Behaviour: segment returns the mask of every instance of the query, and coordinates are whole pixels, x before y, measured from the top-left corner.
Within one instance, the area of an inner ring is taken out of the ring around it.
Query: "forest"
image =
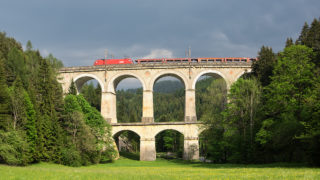
[[[299,36],[296,40],[288,38],[284,45],[284,50],[274,53],[272,47],[262,46],[258,53],[258,60],[252,64],[252,72],[243,76],[228,89],[222,78],[205,77],[196,83],[196,104],[198,121],[204,123],[206,128],[200,136],[200,155],[216,163],[239,163],[246,164],[284,162],[296,162],[319,166],[320,160],[320,22],[317,18],[310,25],[306,22],[303,26]],[[73,83],[68,94],[64,95],[62,89],[57,80],[58,70],[64,64],[52,55],[43,58],[38,50],[34,50],[29,40],[24,50],[19,42],[4,33],[0,33],[0,163],[15,165],[25,165],[42,161],[74,166],[86,165],[111,161],[115,158],[116,154],[111,135],[111,126],[103,120],[99,112],[100,108],[101,89],[93,84],[87,84],[83,86],[80,95],[76,95],[76,90]],[[176,121],[184,121],[184,85],[171,81],[159,81],[154,87],[154,114],[155,122]],[[117,116],[119,122],[140,122],[142,111],[142,89],[117,90]],[[183,148],[183,137],[180,133],[173,131],[164,131],[156,137],[156,144],[157,152],[173,152],[181,157]],[[139,151],[139,138],[132,133],[127,133],[123,135],[130,140],[135,147],[129,151],[134,152]]]
[[[2,32],[0,35],[0,163],[12,165],[25,165],[38,162],[52,162],[65,165],[76,166],[87,165],[102,162],[112,161],[116,154],[110,132],[111,128],[105,121],[98,110],[93,107],[80,95],[75,95],[75,89],[70,89],[70,93],[64,97],[61,86],[57,80],[58,69],[63,66],[62,62],[57,59],[50,54],[48,57],[42,57],[38,50],[34,50],[29,40],[24,51],[19,42]]]

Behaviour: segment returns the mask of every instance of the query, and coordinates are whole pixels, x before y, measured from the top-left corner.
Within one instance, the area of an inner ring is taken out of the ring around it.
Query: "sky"
[[[284,47],[287,37],[297,38],[305,21],[311,23],[313,19],[320,17],[320,0],[314,0],[187,0],[27,0],[1,0],[0,11],[0,31],[6,32],[8,36],[13,37],[25,46],[29,39],[32,43],[34,49],[38,49],[44,57],[51,53],[63,62],[65,66],[91,66],[97,58],[104,58],[106,48],[108,52],[108,56],[112,55],[116,58],[130,57],[135,58],[185,57],[186,50],[191,47],[191,57],[256,57],[258,52],[262,45],[271,46],[275,52],[281,51]]]

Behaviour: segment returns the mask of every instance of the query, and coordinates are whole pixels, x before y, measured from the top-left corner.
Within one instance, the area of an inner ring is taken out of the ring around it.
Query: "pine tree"
[[[36,160],[36,142],[37,138],[36,119],[36,112],[29,96],[27,92],[25,90],[24,92],[24,105],[26,109],[26,116],[27,120],[25,125],[25,129],[27,138],[28,145],[29,143],[30,153],[29,151],[31,158],[30,156],[30,161],[32,162]]]
[[[270,77],[272,74],[273,69],[276,61],[276,57],[271,47],[268,47],[262,46],[258,54],[258,61],[255,61],[252,65],[252,74],[256,76],[259,81],[260,81],[262,86],[264,86],[268,85],[271,81]]]
[[[45,59],[40,59],[40,68],[38,72],[37,82],[36,87],[36,93],[37,108],[39,111],[37,114],[37,138],[38,136],[37,144],[37,148],[39,151],[39,158],[45,161],[49,161],[51,160],[55,161],[59,161],[59,149],[62,144],[61,137],[61,127],[59,124],[59,119],[61,115],[63,108],[62,92],[61,85],[57,82],[56,77],[49,64]]]
[[[307,22],[305,22],[300,34],[299,38],[296,40],[296,45],[305,45],[307,41],[309,29],[309,26]]]
[[[8,88],[6,82],[6,78],[5,73],[3,60],[1,58],[0,61],[0,130],[9,130],[12,116],[11,118],[11,102],[9,93]]]
[[[293,42],[292,38],[287,38],[285,47],[290,47],[288,46],[294,45]]]
[[[77,95],[77,90],[74,82],[72,78],[71,84],[68,91],[68,94],[75,95]]]

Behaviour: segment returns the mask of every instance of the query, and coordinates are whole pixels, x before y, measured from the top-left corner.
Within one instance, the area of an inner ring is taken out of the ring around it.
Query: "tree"
[[[48,62],[44,59],[40,59],[40,68],[37,74],[36,85],[36,109],[38,110],[37,115],[37,147],[39,154],[39,158],[44,161],[59,161],[59,150],[62,145],[61,136],[61,132],[62,130],[59,124],[59,120],[63,111],[63,107],[62,90],[61,85],[57,82],[56,75],[52,70],[52,68]]]
[[[12,84],[16,78],[16,76],[19,76],[22,80],[23,82],[27,83],[26,77],[24,72],[25,70],[25,65],[24,56],[22,51],[14,47],[9,52],[8,56],[8,60],[6,70],[8,74],[7,77],[7,81],[9,85],[13,85]]]
[[[197,92],[199,98],[197,102],[198,109],[197,114],[199,114],[199,121],[204,122],[206,127],[203,131],[200,136],[200,145],[201,155],[216,162],[226,162],[227,159],[226,154],[228,150],[227,143],[224,138],[225,127],[223,121],[223,116],[222,112],[225,110],[227,103],[227,88],[226,83],[223,78],[217,79],[210,78],[201,80],[197,84]]]
[[[270,77],[272,74],[273,69],[276,62],[276,57],[274,53],[273,52],[271,47],[268,47],[262,46],[258,54],[258,61],[255,61],[252,65],[252,73],[260,82],[262,86],[264,86],[268,85],[271,81]]]
[[[265,104],[263,109],[266,116],[264,121],[262,122],[262,126],[257,135],[257,141],[266,148],[277,150],[278,153],[273,155],[274,160],[281,161],[292,161],[294,157],[293,155],[299,148],[299,141],[296,137],[300,135],[303,131],[303,123],[307,117],[304,112],[305,104],[315,86],[314,65],[311,61],[313,54],[312,49],[301,45],[294,45],[286,48],[281,52],[271,78],[272,82],[265,88],[264,100]]]
[[[12,129],[14,130],[21,129],[25,126],[27,119],[26,115],[26,111],[25,104],[20,102],[24,102],[24,96],[25,90],[24,90],[22,82],[19,76],[18,75],[16,79],[13,84],[13,85],[10,89],[11,105],[12,103],[11,109],[12,107],[13,116]]]
[[[5,130],[11,129],[10,128],[11,116],[11,102],[9,93],[8,88],[6,82],[5,72],[4,67],[3,61],[4,60],[0,59],[0,129]]]
[[[309,26],[307,22],[305,22],[300,34],[299,38],[296,40],[296,45],[305,45],[307,41],[308,34],[309,28]]]
[[[255,135],[257,131],[257,116],[259,109],[260,103],[261,89],[260,85],[258,81],[254,79],[243,79],[241,78],[231,86],[230,91],[228,98],[229,102],[225,111],[223,112],[224,116],[224,122],[226,130],[224,134],[225,138],[231,143],[232,153],[230,159],[235,162],[246,162],[246,163],[254,161],[254,150],[255,152],[254,141]]]
[[[24,103],[26,115],[26,119],[25,128],[24,126],[26,133],[27,141],[29,145],[30,155],[30,161],[32,162],[36,160],[36,142],[37,138],[36,119],[36,112],[29,96],[27,92],[25,90],[24,92]]]
[[[77,95],[77,90],[74,82],[72,78],[71,84],[68,91],[68,94]]]
[[[285,47],[289,47],[289,46],[293,45],[293,41],[292,38],[287,38]]]

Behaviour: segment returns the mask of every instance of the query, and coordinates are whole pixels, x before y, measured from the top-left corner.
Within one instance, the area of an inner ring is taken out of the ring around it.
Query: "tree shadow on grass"
[[[120,156],[124,157],[128,159],[135,160],[139,161],[140,160],[140,156],[139,153],[135,153],[125,152],[119,152]]]

